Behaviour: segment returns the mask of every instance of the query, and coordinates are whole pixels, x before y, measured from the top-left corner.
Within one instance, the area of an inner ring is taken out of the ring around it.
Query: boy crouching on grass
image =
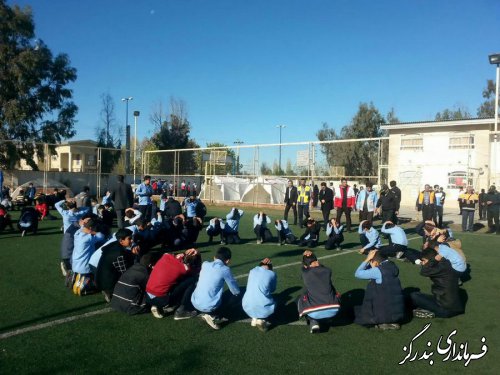
[[[275,273],[272,269],[273,267],[270,258],[266,258],[261,261],[259,265],[251,270],[248,277],[247,288],[242,300],[242,305],[245,312],[248,316],[252,318],[251,325],[264,332],[268,330],[270,324],[266,319],[275,312],[275,302],[271,294],[276,290],[277,278]]]
[[[302,277],[305,288],[305,292],[297,301],[299,317],[305,316],[310,326],[310,333],[319,333],[321,329],[320,325],[322,321],[333,317],[338,313],[340,306],[338,295],[332,282],[332,273],[331,269],[320,264],[316,256],[310,250],[306,250],[303,254],[303,260]]]
[[[390,261],[376,250],[371,250],[366,259],[358,268],[355,273],[355,278],[370,280],[367,286],[362,305],[355,307],[355,323],[365,326],[375,326],[375,328],[383,330],[393,330],[400,329],[399,322],[404,318],[404,299],[399,276],[399,269],[394,263]]]
[[[202,265],[198,283],[191,297],[191,301],[195,309],[201,312],[200,317],[211,327],[216,330],[220,330],[220,325],[221,319],[216,315],[216,311],[220,309],[222,302],[222,297],[224,282],[228,285],[230,291],[235,297],[241,293],[238,285],[228,266],[231,259],[231,250],[226,247],[220,247],[217,252],[212,262],[205,261]]]

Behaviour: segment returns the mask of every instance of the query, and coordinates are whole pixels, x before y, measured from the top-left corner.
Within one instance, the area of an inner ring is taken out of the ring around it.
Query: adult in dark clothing
[[[433,296],[414,291],[411,295],[412,302],[416,308],[413,313],[415,317],[428,318],[436,317],[447,318],[460,314],[464,312],[464,306],[459,294],[458,273],[454,271],[449,260],[441,257],[435,258],[438,254],[435,249],[427,248],[422,252],[421,263],[422,265],[420,275],[431,278],[432,284],[431,289]]]
[[[478,195],[479,201],[479,220],[485,220],[485,219],[487,216],[486,211],[487,213],[486,198],[487,193],[486,195],[485,189],[481,189],[481,191]]]
[[[365,326],[375,326],[380,329],[384,330],[400,328],[399,323],[404,317],[404,299],[400,281],[398,276],[400,271],[397,266],[382,255],[376,250],[372,250],[358,268],[355,273],[355,278],[371,280],[367,286],[362,305],[355,307],[355,323]]]
[[[390,189],[396,198],[396,202],[397,202],[396,206],[396,210],[394,213],[393,219],[389,221],[391,221],[395,224],[397,225],[400,206],[402,196],[401,191],[397,185],[396,181],[392,180],[389,184],[390,185]]]
[[[290,208],[292,208],[294,216],[294,223],[292,224],[296,225],[297,223],[297,189],[293,184],[292,180],[288,180],[288,185],[285,192],[285,195],[284,204],[285,202],[284,220],[288,221],[288,215]]]
[[[487,233],[495,233],[500,234],[499,213],[500,215],[500,193],[497,192],[495,185],[491,185],[486,196],[486,200],[488,227],[489,229]]]
[[[180,203],[172,196],[169,196],[166,203],[165,204],[163,213],[165,218],[173,218],[181,214],[182,214],[182,207]]]
[[[120,277],[113,291],[113,297],[111,300],[111,308],[117,311],[132,315],[148,312],[149,308],[146,296],[146,286],[152,269],[162,254],[159,252],[151,252],[141,257],[140,262],[133,265],[124,273]]]
[[[355,208],[356,198],[354,191],[347,183],[347,179],[343,178],[341,180],[341,184],[338,189],[334,191],[334,206],[336,209],[336,221],[340,223],[342,214],[345,213],[346,221],[347,231],[351,232],[351,211]]]
[[[315,184],[313,188],[312,201],[312,207],[317,207],[319,198],[319,189],[317,184]]]
[[[325,229],[326,229],[329,219],[330,212],[333,208],[333,190],[327,187],[325,182],[321,182],[321,188],[319,192],[319,200],[321,204],[321,209],[323,217],[323,221]]]
[[[419,194],[416,201],[416,207],[417,211],[422,211],[422,220],[424,221],[429,220],[433,220],[435,208],[435,193],[429,184],[426,184],[424,190],[421,192]]]
[[[97,288],[102,291],[105,297],[106,301],[110,301],[115,285],[123,273],[133,265],[135,256],[134,252],[138,253],[138,249],[128,250],[132,244],[132,232],[128,229],[119,229],[115,235],[117,240],[107,245],[102,248],[102,255],[99,261],[95,276],[95,280]]]
[[[125,210],[128,208],[133,207],[133,192],[130,184],[124,183],[124,175],[117,175],[117,183],[110,191],[110,196],[114,204],[114,208],[116,212],[118,229],[124,228],[124,222]]]
[[[319,234],[321,230],[321,226],[314,218],[309,218],[306,222],[306,228],[304,234],[300,237],[299,242],[299,246],[306,246],[312,248],[318,245],[319,239]]]
[[[334,317],[338,312],[340,305],[337,293],[332,281],[332,273],[331,269],[320,264],[315,255],[310,250],[306,250],[303,254],[302,278],[304,283],[305,291],[297,301],[298,311],[300,317],[305,316],[310,325],[310,333],[316,333],[320,332],[320,321]]]
[[[382,218],[382,222],[391,221],[395,214],[396,210],[398,207],[397,198],[393,192],[388,188],[387,184],[382,184],[379,198],[377,202],[377,208]]]

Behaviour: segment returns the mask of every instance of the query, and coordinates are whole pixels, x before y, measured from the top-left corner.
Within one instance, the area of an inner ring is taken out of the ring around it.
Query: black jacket
[[[457,272],[453,270],[451,264],[448,260],[443,258],[439,261],[431,259],[426,265],[422,266],[420,274],[430,278],[432,282],[431,290],[436,299],[437,303],[442,307],[452,312],[461,313],[464,311],[464,307],[459,295],[458,276]]]
[[[182,214],[182,208],[180,202],[171,197],[170,197],[165,204],[163,214],[168,218],[172,218],[178,215]]]
[[[113,293],[113,297],[111,301],[111,306],[114,310],[126,313],[132,315],[144,312],[147,310],[146,305],[146,285],[149,277],[149,273],[147,267],[139,263],[132,265],[124,274],[122,274],[115,287]]]
[[[333,190],[327,187],[326,188],[325,190],[320,190],[319,193],[319,199],[320,203],[323,199],[326,202],[321,204],[321,210],[324,211],[329,211],[333,209]]]
[[[302,298],[301,297],[298,302],[299,312],[300,314],[305,308],[317,306],[333,304],[338,302],[335,288],[332,283],[332,272],[330,268],[321,265],[317,267],[305,268],[302,269],[302,277],[305,288],[305,292]]]
[[[286,188],[284,203],[289,204],[297,203],[298,195],[296,186],[292,186],[291,188],[289,187]],[[290,194],[289,192],[290,189]]]
[[[118,241],[115,241],[102,248],[102,255],[99,261],[95,277],[96,284],[99,290],[110,292],[112,292],[118,280],[124,272],[134,264],[134,254],[120,245]]]
[[[381,194],[377,203],[377,208],[382,206],[382,210],[385,211],[391,210],[398,211],[399,209],[399,203],[398,203],[396,195],[394,194],[392,190],[388,190],[384,192],[379,193]]]
[[[133,207],[133,194],[132,190],[131,185],[123,182],[119,182],[110,190],[111,196],[112,201],[113,199],[114,204],[114,208],[118,210],[123,210],[130,207]]]
[[[387,324],[400,322],[404,316],[404,299],[399,277],[399,269],[392,261],[384,261],[379,265],[379,269],[382,275],[382,284],[377,284],[375,280],[371,280],[367,287],[361,308],[356,311],[355,323],[362,325]]]

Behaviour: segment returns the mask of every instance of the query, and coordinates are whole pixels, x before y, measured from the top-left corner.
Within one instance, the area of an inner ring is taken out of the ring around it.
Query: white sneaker
[[[310,333],[315,334],[315,333],[319,333],[320,331],[320,326],[317,324],[313,325],[310,329]]]
[[[255,242],[258,244],[262,244],[262,240],[259,239]]]
[[[208,314],[200,314],[199,316],[212,328],[219,331],[220,327],[215,321],[215,319],[212,315]]]
[[[420,259],[416,259],[414,263],[417,265],[420,265],[421,264],[421,260]]]
[[[26,233],[26,230],[23,230],[21,236],[24,237]]]
[[[151,308],[151,312],[154,317],[160,319],[164,317],[163,313],[161,311],[158,307],[153,305]]]
[[[259,319],[253,318],[252,318],[251,322],[251,326],[254,327],[258,326],[257,325],[257,320]]]
[[[401,251],[396,253],[396,258],[399,259],[405,254]]]
[[[68,273],[68,271],[64,262],[60,262],[61,271],[63,276],[66,277]]]

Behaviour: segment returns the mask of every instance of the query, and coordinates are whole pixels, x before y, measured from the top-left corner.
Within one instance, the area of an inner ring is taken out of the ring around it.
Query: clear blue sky
[[[100,95],[108,90],[115,101],[119,124],[125,124],[125,106],[119,99],[125,96],[134,96],[130,106],[130,118],[133,110],[140,110],[139,137],[152,134],[149,116],[154,104],[160,101],[167,103],[171,95],[187,101],[193,136],[202,147],[211,140],[231,144],[238,138],[248,144],[278,142],[277,124],[286,124],[283,134],[283,142],[314,140],[316,132],[324,121],[337,129],[348,123],[355,113],[360,102],[372,102],[384,115],[393,107],[401,121],[431,120],[437,111],[457,105],[465,106],[474,115],[483,99],[481,95],[487,79],[495,79],[495,69],[488,61],[488,54],[500,51],[500,0],[451,0],[443,1],[421,0],[338,1],[330,0],[95,0],[8,0],[8,4],[30,5],[33,9],[37,35],[56,53],[65,52],[78,72],[78,78],[73,87],[75,101],[79,108],[76,139],[94,138],[101,108]]]

